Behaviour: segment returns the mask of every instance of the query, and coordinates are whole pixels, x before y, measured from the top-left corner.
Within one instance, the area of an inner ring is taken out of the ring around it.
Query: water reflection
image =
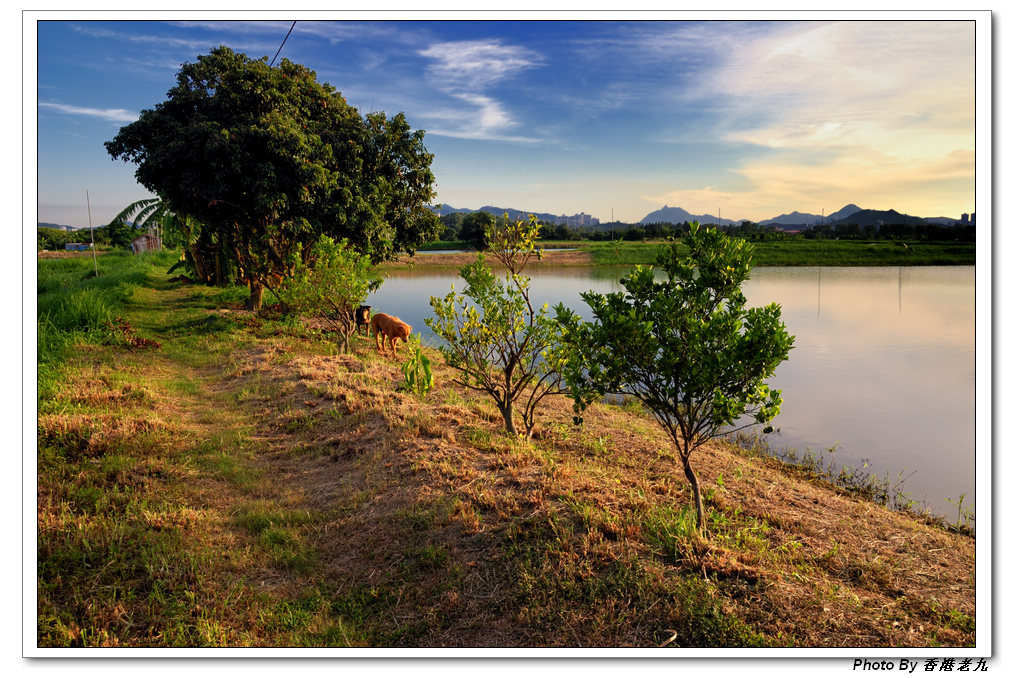
[[[966,492],[965,506],[974,502],[974,267],[794,268],[756,268],[744,289],[750,304],[759,305],[781,303],[784,321],[797,340],[788,360],[780,366],[771,384],[783,391],[784,404],[775,424],[781,431],[770,438],[772,445],[822,451],[836,444],[836,464],[854,466],[869,458],[879,476],[911,475],[904,485],[911,499],[925,502],[938,513],[953,514],[953,506],[946,501]],[[437,341],[422,320],[431,315],[429,296],[443,296],[453,287],[460,292],[465,285],[456,272],[405,271],[393,274],[369,300],[375,309],[400,316],[432,346]],[[532,297],[537,304],[562,302],[586,318],[591,314],[579,295],[585,291],[608,292],[620,289],[619,278],[625,271],[607,268],[563,268],[550,271],[540,269],[532,275]]]

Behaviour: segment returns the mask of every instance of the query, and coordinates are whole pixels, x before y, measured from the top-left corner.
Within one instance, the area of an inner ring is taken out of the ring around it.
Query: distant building
[[[65,243],[65,250],[76,251],[82,251],[90,249],[91,245],[90,243]]]
[[[587,226],[598,225],[600,224],[600,220],[582,212],[571,216],[562,215],[556,219],[556,225],[577,226]]]
[[[159,237],[151,234],[145,234],[134,239],[131,244],[131,251],[136,254],[148,251],[155,251],[161,249],[161,242]]]

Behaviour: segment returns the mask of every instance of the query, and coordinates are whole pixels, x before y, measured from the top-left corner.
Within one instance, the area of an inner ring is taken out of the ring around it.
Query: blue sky
[[[666,204],[734,219],[764,219],[795,210],[830,213],[849,203],[925,216],[952,216],[975,210],[975,29],[972,21],[539,21],[343,21],[311,21],[296,15],[297,23],[279,55],[310,67],[362,111],[404,112],[413,128],[426,130],[425,145],[433,153],[439,203],[474,209],[484,205],[635,221]],[[43,13],[38,24],[38,221],[87,226],[86,189],[95,225],[107,223],[125,204],[148,195],[133,179],[133,166],[111,159],[102,145],[141,112],[163,100],[180,64],[223,44],[253,57],[274,56],[293,19],[253,21],[110,21],[97,11],[66,19]]]

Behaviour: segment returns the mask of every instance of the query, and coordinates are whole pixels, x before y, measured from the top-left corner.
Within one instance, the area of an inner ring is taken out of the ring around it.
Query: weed
[[[414,338],[410,338],[407,346],[409,353],[409,359],[401,365],[401,370],[404,376],[404,385],[405,389],[419,396],[424,396],[435,386],[435,378],[431,370],[430,358],[423,352],[421,344],[421,334],[417,334]]]
[[[974,534],[974,529],[972,525],[974,518],[973,506],[971,504],[967,509],[963,507],[966,494],[962,493],[957,502],[949,498],[945,500],[955,506],[957,511],[957,520],[953,524],[959,533],[965,533]]]
[[[695,509],[689,505],[684,505],[677,508],[663,505],[652,510],[641,520],[641,532],[654,547],[657,554],[667,561],[678,564],[699,554],[700,539],[697,530]]]
[[[312,430],[317,424],[318,420],[315,414],[306,410],[300,409],[298,410],[286,412],[283,419],[283,428],[286,432],[293,433]]]

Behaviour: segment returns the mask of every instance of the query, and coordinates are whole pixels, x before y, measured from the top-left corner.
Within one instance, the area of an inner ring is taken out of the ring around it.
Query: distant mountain
[[[697,221],[703,224],[709,223],[726,225],[741,224],[745,219],[720,218],[710,214],[692,214],[680,207],[666,206],[650,213],[640,220],[640,224],[657,223],[669,223],[676,224],[688,221]],[[818,224],[822,221],[820,215],[792,211],[794,212],[757,222],[759,225],[802,226]],[[824,218],[825,223],[844,218],[853,213],[860,211],[858,206],[851,204]]]
[[[727,218],[720,218],[710,214],[694,215],[679,207],[670,207],[666,205],[662,208],[650,213],[640,220],[639,224],[662,223],[668,223],[677,224],[689,221],[697,221],[703,224],[711,223],[727,225],[741,222],[742,220],[734,220]]]
[[[900,213],[895,210],[868,210],[851,203],[834,212],[823,216],[795,211],[757,222],[760,226],[798,227],[841,224],[876,225],[880,223],[920,225],[929,224],[951,226],[961,223],[958,219],[947,217],[924,218]],[[679,224],[690,221],[697,221],[703,224],[739,225],[744,221],[717,217],[711,214],[693,214],[680,207],[664,205],[661,209],[650,212],[637,223],[641,224],[662,223]],[[456,208],[446,204],[429,208],[440,216],[456,213],[468,213],[482,211],[501,216],[505,213],[512,219],[525,218],[533,212],[487,205],[474,210],[466,208]],[[556,224],[562,217],[556,214],[535,212],[537,219]],[[603,228],[608,224],[600,224],[592,228]],[[65,228],[53,225],[48,226]]]
[[[854,204],[850,204],[825,217],[825,223],[829,221],[837,221],[845,218],[857,212],[861,211],[860,207]]]
[[[467,208],[455,208],[449,205],[443,204],[435,206],[428,206],[428,208],[440,217],[455,213],[469,213],[475,211]]]
[[[892,209],[887,210],[862,210],[853,213],[844,218],[830,223],[847,224],[856,224],[860,226],[889,224],[924,225],[928,223],[926,219],[919,217],[900,213]]]
[[[789,214],[783,214],[773,218],[760,221],[758,224],[762,226],[772,225],[793,226],[814,225],[822,223],[828,224],[846,218],[852,214],[861,211],[861,208],[854,204],[850,204],[835,212],[825,216],[814,214],[795,211]]]
[[[795,226],[814,225],[812,224],[820,223],[821,219],[819,215],[794,211],[791,213],[783,214],[773,218],[760,221],[758,225],[765,226],[772,225]]]
[[[875,210],[863,209],[854,204],[848,204],[835,212],[823,216],[816,214],[795,211],[757,222],[761,226],[801,227],[806,226],[842,224],[875,225],[882,224],[898,224],[923,225],[931,223],[939,225],[950,226],[960,222],[956,219],[945,217],[936,217],[929,219],[900,213],[895,210]],[[712,214],[695,215],[680,207],[671,207],[667,205],[646,215],[639,223],[643,224],[654,223],[682,223],[686,221],[697,221],[704,223],[739,224],[744,220],[719,219]]]
[[[439,216],[444,216],[449,214],[458,213],[487,212],[499,217],[506,213],[510,219],[526,219],[529,215],[534,214],[536,218],[546,222],[551,222],[555,223],[560,217],[554,214],[534,212],[509,208],[496,207],[487,205],[474,210],[466,208],[455,208],[449,205],[441,205],[437,207],[430,206],[430,209]]]

